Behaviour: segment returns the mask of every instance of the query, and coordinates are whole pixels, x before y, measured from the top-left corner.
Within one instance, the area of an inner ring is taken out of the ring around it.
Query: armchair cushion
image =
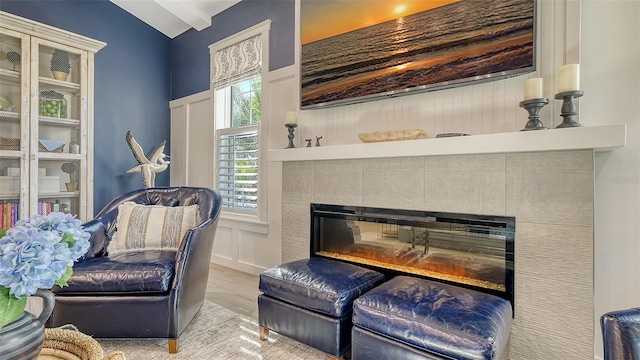
[[[131,201],[127,201],[119,205],[115,233],[108,247],[108,252],[112,254],[135,249],[161,249],[166,248],[177,249],[186,232],[197,224],[199,220],[197,215],[198,205],[184,206],[142,205]]]
[[[166,293],[170,289],[174,274],[176,252],[172,250],[145,250],[143,251],[132,251],[90,259],[76,264],[73,269],[73,276],[69,279],[67,287],[55,287],[51,290],[56,294],[100,295],[119,294],[125,295]]]

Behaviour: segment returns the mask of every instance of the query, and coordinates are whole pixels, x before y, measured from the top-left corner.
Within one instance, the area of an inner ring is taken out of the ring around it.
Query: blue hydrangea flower
[[[38,288],[50,288],[54,286],[55,282],[62,278],[69,267],[88,250],[90,234],[82,229],[80,220],[75,218],[71,215],[58,212],[54,212],[46,216],[37,215],[25,220],[18,221],[0,240],[0,285],[9,289],[9,293],[17,298],[34,294]]]

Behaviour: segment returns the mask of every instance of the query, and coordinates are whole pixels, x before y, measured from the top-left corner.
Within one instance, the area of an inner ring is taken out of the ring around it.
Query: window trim
[[[214,152],[212,171],[213,186],[218,188],[218,131],[224,123],[224,117],[231,115],[224,112],[229,111],[227,106],[220,108],[219,103],[229,101],[230,95],[228,90],[226,95],[219,98],[211,77],[214,72],[214,57],[216,52],[227,47],[260,34],[262,42],[261,52],[262,60],[260,75],[263,83],[261,90],[263,99],[265,92],[264,82],[267,77],[269,69],[269,52],[271,20],[266,20],[219,41],[209,46],[210,56],[210,88],[212,103],[212,110],[214,130],[213,148]],[[223,208],[221,216],[225,218],[241,221],[263,223],[267,221],[267,195],[268,183],[266,146],[264,143],[268,137],[268,127],[258,125],[258,142],[259,150],[258,173],[258,211],[249,213],[245,211]],[[266,121],[264,116],[265,105],[263,101],[261,108],[262,121]]]

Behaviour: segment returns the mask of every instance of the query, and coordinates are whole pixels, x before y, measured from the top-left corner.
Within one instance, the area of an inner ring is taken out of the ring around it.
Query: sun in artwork
[[[394,9],[394,13],[398,15],[402,15],[406,10],[406,5],[404,4],[398,4]]]

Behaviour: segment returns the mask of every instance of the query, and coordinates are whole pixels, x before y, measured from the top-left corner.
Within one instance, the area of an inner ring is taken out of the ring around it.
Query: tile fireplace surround
[[[516,220],[515,253],[515,315],[511,329],[509,359],[572,359],[581,360],[594,358],[594,261],[593,245],[594,207],[594,151],[608,151],[625,145],[625,126],[616,126],[570,129],[563,143],[544,137],[564,134],[553,130],[540,135],[518,134],[493,134],[486,137],[490,144],[495,136],[511,135],[501,149],[483,146],[482,134],[465,144],[466,148],[452,147],[448,154],[440,151],[419,150],[415,156],[403,151],[404,146],[391,144],[390,149],[397,145],[400,157],[378,156],[374,146],[370,156],[358,150],[363,144],[336,146],[342,150],[318,149],[301,157],[303,149],[270,151],[270,161],[282,161],[282,208],[282,262],[309,257],[310,202],[320,203],[514,216]],[[523,144],[522,138],[541,140],[538,145]],[[427,148],[435,143],[427,142],[441,139],[423,140]],[[541,151],[532,150],[536,145]]]

